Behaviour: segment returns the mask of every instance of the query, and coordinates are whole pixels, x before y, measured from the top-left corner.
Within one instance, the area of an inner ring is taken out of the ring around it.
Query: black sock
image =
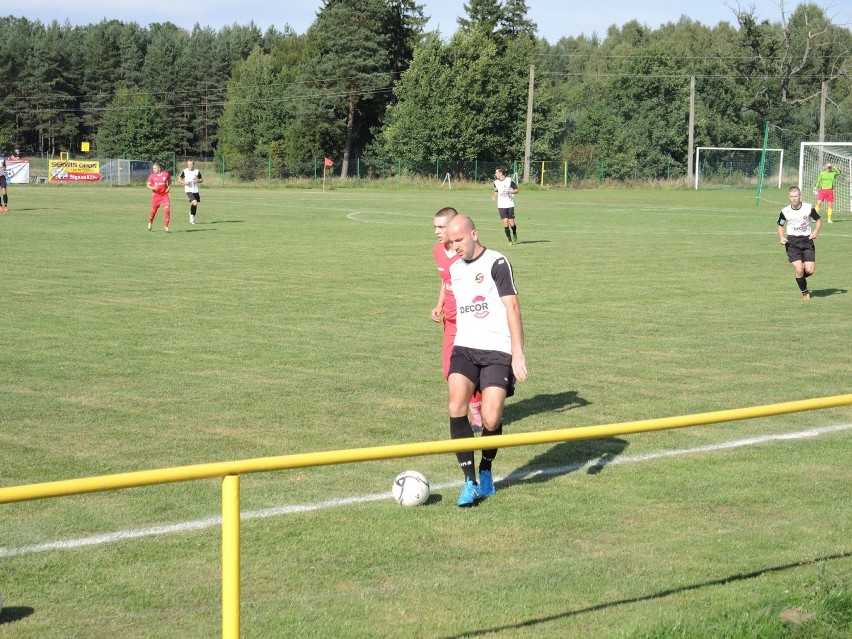
[[[499,449],[482,449],[482,456],[479,468],[480,472],[484,470],[491,471],[492,463],[496,457],[496,456]],[[482,437],[501,435],[503,434],[502,423],[498,428],[493,431],[489,431],[487,428],[482,431]]]
[[[450,417],[450,429],[451,439],[470,438],[474,438],[467,415],[460,417]],[[466,481],[468,479],[477,484],[474,463],[474,451],[456,452],[457,459],[460,467],[464,473]]]
[[[512,233],[516,239],[517,237],[517,226],[515,225],[511,227],[512,231]]]
[[[509,227],[507,225],[505,228],[504,226],[504,231],[507,238],[507,239],[511,239],[511,232]]]
[[[800,278],[797,277],[796,280],[801,292],[803,293],[807,292],[807,282],[805,277],[804,276]]]
[[[5,194],[3,196],[3,204],[4,206],[8,206],[8,196],[9,195]]]
[[[191,205],[190,215],[195,216],[197,208],[197,205]]]

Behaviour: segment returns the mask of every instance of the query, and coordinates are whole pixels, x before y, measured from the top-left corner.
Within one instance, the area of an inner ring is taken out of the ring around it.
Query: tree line
[[[652,30],[636,20],[599,34],[562,38],[553,44],[538,36],[524,0],[470,0],[453,35],[425,31],[424,7],[413,0],[324,0],[311,27],[302,35],[287,25],[262,31],[253,23],[214,29],[197,25],[188,30],[168,22],[145,26],[113,20],[82,26],[0,17],[0,71],[6,81],[0,104],[0,147],[51,156],[65,150],[79,155],[81,142],[90,141],[93,156],[162,159],[172,156],[225,157],[233,170],[248,178],[266,171],[268,161],[277,177],[302,174],[316,157],[332,157],[339,175],[346,177],[355,158],[365,159],[374,170],[401,163],[408,169],[428,173],[437,160],[510,161],[524,156],[530,69],[534,67],[532,159],[606,162],[609,177],[650,176],[686,172],[690,78],[695,77],[695,146],[761,146],[765,121],[810,135],[818,130],[823,107],[826,139],[852,131],[852,33],[815,4],[803,3],[771,20],[758,18],[752,9],[732,8],[732,21],[708,27],[685,17]]]

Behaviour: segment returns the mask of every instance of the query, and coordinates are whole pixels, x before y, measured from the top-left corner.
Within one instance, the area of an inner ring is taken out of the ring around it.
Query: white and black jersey
[[[199,182],[202,178],[200,170],[195,168],[191,169],[185,167],[181,172],[179,176],[184,183],[184,188],[186,193],[199,193]]]
[[[816,221],[820,219],[820,216],[811,204],[802,202],[798,209],[794,209],[792,205],[785,206],[780,213],[777,223],[780,226],[786,226],[786,236],[791,237],[800,236],[807,237],[812,233],[811,224],[811,220]]]
[[[517,184],[509,177],[505,177],[502,179],[494,179],[494,186],[498,197],[497,202],[498,209],[507,209],[514,208],[514,195],[513,191],[517,189]]]
[[[481,350],[499,351],[511,355],[511,336],[508,323],[506,308],[501,298],[517,294],[511,265],[505,256],[493,250],[487,249],[471,261],[459,260],[450,266],[450,275],[457,308],[457,333],[455,339],[455,345]]]

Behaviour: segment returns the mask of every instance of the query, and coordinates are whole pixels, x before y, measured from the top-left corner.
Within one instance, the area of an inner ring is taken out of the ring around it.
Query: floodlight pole
[[[528,95],[528,101],[525,144],[523,182],[525,183],[529,182],[531,154],[531,142],[532,120],[533,111],[534,83],[535,69],[534,65],[530,65]]]
[[[693,160],[695,113],[695,94],[696,80],[694,74],[690,80],[690,96],[689,111],[688,134],[688,153],[687,182],[692,180],[694,173]],[[697,165],[697,156],[696,163]]]

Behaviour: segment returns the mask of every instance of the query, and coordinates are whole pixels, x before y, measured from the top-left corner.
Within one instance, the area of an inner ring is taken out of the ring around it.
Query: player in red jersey
[[[456,320],[456,304],[452,289],[450,277],[450,265],[459,259],[459,255],[450,248],[450,244],[446,234],[446,227],[450,220],[458,214],[454,208],[446,207],[437,212],[434,218],[435,233],[438,241],[433,248],[433,255],[442,281],[437,305],[431,311],[432,320],[443,325],[443,374],[446,379],[449,374],[450,361],[457,331]],[[483,428],[481,414],[481,392],[476,389],[469,403],[471,429],[476,433],[481,433]]]
[[[170,212],[170,204],[169,191],[171,184],[171,177],[169,173],[163,170],[158,163],[154,163],[152,167],[152,174],[148,176],[147,184],[147,188],[152,191],[152,204],[149,216],[148,231],[152,231],[152,224],[158,209],[162,205],[164,213],[164,229],[167,234],[169,232]]]

